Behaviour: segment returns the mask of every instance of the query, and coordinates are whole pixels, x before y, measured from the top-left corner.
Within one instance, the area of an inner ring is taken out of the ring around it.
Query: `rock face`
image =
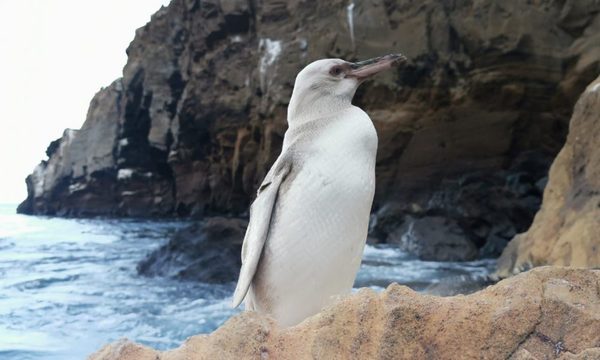
[[[425,198],[427,202],[416,202],[388,201],[374,213],[371,232],[371,236],[389,243],[398,243],[406,249],[427,260],[469,260],[478,256],[487,257],[497,257],[508,242],[517,232],[527,228],[533,214],[540,205],[548,159],[538,152],[525,152],[517,157],[509,168],[492,173],[482,171],[469,173],[454,179],[446,179]]]
[[[381,0],[351,3],[347,1],[225,1],[175,0],[155,14],[150,23],[137,31],[122,78],[99,92],[92,101],[87,119],[80,131],[68,131],[48,148],[49,157],[27,179],[29,195],[18,211],[33,214],[68,215],[184,216],[210,214],[244,214],[258,184],[280,150],[285,127],[285,115],[295,75],[307,62],[327,56],[355,60],[401,51],[411,59],[407,67],[362,85],[354,102],[369,112],[377,128],[380,144],[377,167],[376,220],[372,235],[384,241],[409,221],[431,216],[442,217],[460,229],[461,241],[492,257],[515,233],[525,231],[539,205],[540,192],[536,185],[544,178],[550,161],[564,141],[571,107],[584,86],[597,74],[599,65],[598,34],[600,4],[596,0],[527,2],[512,0],[454,2],[438,1],[405,2]]]
[[[505,250],[499,262],[499,275],[504,276],[518,272],[525,268],[547,264],[596,268],[600,267],[600,89],[600,76],[590,84],[577,103],[570,125],[569,133],[566,143],[553,163],[550,171],[548,184],[544,193],[542,208],[536,215],[533,223],[527,232],[517,235]]]
[[[596,359],[600,358],[600,271],[544,267],[506,280],[472,295],[441,298],[418,294],[405,287],[394,284],[381,294],[364,289],[294,327],[282,330],[269,319],[250,312],[235,316],[212,334],[190,337],[180,348],[162,353],[127,341],[123,341],[108,345],[91,356],[90,360],[199,359]]]
[[[247,222],[241,219],[214,217],[192,225],[179,231],[164,245],[154,251],[138,264],[137,269],[140,274],[150,276],[160,275],[179,279],[200,281],[210,283],[223,283],[236,281],[241,265],[240,255]]]

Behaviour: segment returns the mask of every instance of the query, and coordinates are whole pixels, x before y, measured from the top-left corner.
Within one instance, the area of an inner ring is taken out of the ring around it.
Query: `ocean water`
[[[214,285],[138,276],[135,269],[137,262],[148,253],[165,242],[171,233],[184,226],[186,222],[151,221],[147,220],[66,219],[16,215],[14,205],[0,205],[0,360],[51,359],[84,359],[105,344],[123,337],[161,349],[177,347],[183,340],[194,334],[211,332],[237,311],[229,307],[234,284]],[[391,247],[368,247],[355,285],[382,289],[393,281],[408,285],[419,291],[426,291],[438,283],[467,281],[485,277],[494,267],[493,259],[464,263],[443,263],[419,261]]]

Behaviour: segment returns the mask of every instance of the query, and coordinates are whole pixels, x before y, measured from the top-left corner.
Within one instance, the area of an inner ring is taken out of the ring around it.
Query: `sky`
[[[135,30],[148,22],[151,15],[163,5],[167,5],[171,0],[0,0],[0,203],[19,203],[27,197],[25,178],[41,160],[46,159],[45,150],[51,141],[60,137],[65,128],[78,129],[84,122],[89,103],[95,93],[122,75],[122,69],[127,59],[125,50],[134,37]]]

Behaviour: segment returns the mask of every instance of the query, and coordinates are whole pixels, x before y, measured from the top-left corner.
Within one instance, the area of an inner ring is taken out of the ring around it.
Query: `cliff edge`
[[[409,66],[363,84],[354,101],[371,115],[379,136],[376,194],[371,238],[402,245],[424,259],[471,259],[479,255],[495,257],[515,234],[526,231],[539,207],[549,165],[564,142],[572,107],[579,94],[599,72],[598,33],[600,5],[596,0],[527,2],[520,1],[422,2],[375,1],[350,3],[345,0],[326,1],[219,1],[175,0],[157,12],[146,26],[139,29],[127,52],[129,57],[121,78],[102,90],[92,100],[85,124],[78,130],[70,130],[48,147],[48,156],[27,179],[28,197],[19,208],[20,213],[66,216],[188,216],[223,215],[244,216],[260,181],[280,150],[286,126],[286,108],[297,71],[317,58],[332,57],[358,60],[400,51],[410,59]],[[410,227],[418,235],[450,248],[462,248],[455,255],[437,254],[415,243],[403,244],[402,235]]]

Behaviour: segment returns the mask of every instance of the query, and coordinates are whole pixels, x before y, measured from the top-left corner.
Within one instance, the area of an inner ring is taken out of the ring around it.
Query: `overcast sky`
[[[90,100],[100,88],[108,85],[122,74],[122,69],[126,62],[125,50],[133,38],[135,30],[148,22],[151,15],[171,0],[0,0],[0,203],[18,203],[26,198],[25,178],[41,160],[46,158],[45,150],[49,142],[61,136],[65,128],[79,128],[84,121]]]

